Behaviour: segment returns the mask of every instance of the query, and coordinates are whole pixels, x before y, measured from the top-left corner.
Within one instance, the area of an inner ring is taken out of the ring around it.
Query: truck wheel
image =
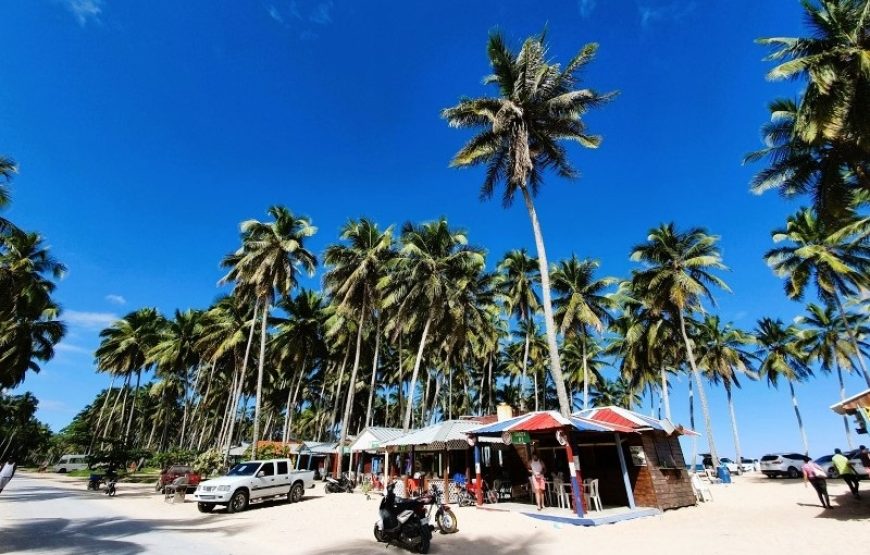
[[[289,502],[294,503],[301,501],[304,495],[304,489],[302,483],[295,483],[290,489],[288,494],[288,498]]]
[[[231,498],[227,506],[227,512],[230,513],[242,512],[247,508],[249,499],[246,491],[242,490],[237,490]]]
[[[197,505],[199,512],[204,513],[210,513],[214,510],[215,506],[215,504],[198,502]]]

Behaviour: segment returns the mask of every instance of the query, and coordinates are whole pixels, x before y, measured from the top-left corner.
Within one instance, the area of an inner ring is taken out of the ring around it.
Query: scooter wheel
[[[377,524],[374,525],[374,529],[373,531],[375,539],[380,543],[384,543],[386,541],[381,530],[380,529]]]

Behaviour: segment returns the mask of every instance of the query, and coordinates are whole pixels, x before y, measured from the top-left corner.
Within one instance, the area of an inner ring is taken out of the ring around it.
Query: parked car
[[[796,452],[791,452],[787,453],[776,453],[763,456],[760,460],[760,470],[766,477],[773,478],[779,476],[786,476],[790,478],[797,478],[801,476],[801,468],[804,463],[804,455]]]
[[[858,455],[858,449],[844,454],[847,458],[854,468],[858,475],[859,479],[866,479],[870,478],[870,473],[867,468],[864,467]],[[833,479],[839,477],[839,473],[833,465],[832,461],[833,455],[826,455],[815,460],[816,463],[827,473],[828,477]]]
[[[741,459],[741,463],[744,472],[752,472],[760,470],[760,464],[758,459],[751,459],[743,457]]]
[[[194,471],[190,466],[184,465],[172,465],[162,471],[155,486],[157,492],[163,493],[165,486],[171,484],[178,478],[187,475],[188,479],[188,491],[194,491],[201,481],[200,475]]]
[[[265,460],[243,462],[233,467],[225,476],[201,482],[194,493],[200,512],[209,513],[218,505],[224,505],[230,513],[244,511],[248,506],[249,502],[282,496],[286,496],[289,502],[297,502],[301,500],[306,489],[314,488],[314,470],[294,470],[290,459],[271,459]]]
[[[722,457],[724,458],[720,458],[720,463],[726,466],[726,467],[731,474],[741,474],[745,471],[743,465],[739,465],[731,459],[726,457]]]
[[[60,459],[52,468],[54,472],[65,473],[76,470],[88,469],[88,466],[86,458],[88,456],[81,454],[68,454],[62,456]]]

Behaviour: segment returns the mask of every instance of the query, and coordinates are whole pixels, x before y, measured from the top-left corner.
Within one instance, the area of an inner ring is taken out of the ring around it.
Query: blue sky
[[[800,203],[748,193],[748,182],[758,167],[742,167],[742,155],[757,147],[768,101],[780,95],[794,96],[800,83],[765,82],[765,50],[752,42],[757,36],[798,36],[803,29],[797,0],[719,2],[652,0],[532,2],[271,1],[130,3],[113,0],[30,0],[3,5],[4,54],[0,59],[0,151],[21,162],[9,217],[21,226],[40,231],[70,270],[57,291],[71,329],[54,359],[21,386],[41,398],[39,417],[58,430],[109,380],[94,372],[92,357],[99,329],[129,310],[152,304],[168,314],[176,308],[206,307],[218,293],[219,259],[237,246],[239,221],[264,217],[267,206],[278,203],[311,217],[320,230],[312,245],[318,251],[336,238],[338,227],[349,217],[369,216],[384,225],[446,216],[495,257],[514,247],[535,248],[524,207],[478,202],[479,172],[450,170],[446,164],[467,136],[446,126],[438,112],[464,95],[484,94],[481,78],[487,73],[486,34],[497,26],[515,43],[547,26],[553,58],[564,61],[586,42],[600,42],[599,56],[585,74],[585,85],[603,91],[620,90],[617,100],[587,117],[589,129],[605,137],[597,152],[571,146],[571,158],[584,174],[577,182],[548,180],[537,201],[551,260],[576,254],[601,260],[603,275],[625,276],[630,270],[629,249],[661,222],[704,226],[720,236],[733,294],[718,294],[721,318],[750,329],[763,314],[792,320],[803,307],[784,298],[780,283],[760,258],[770,246],[770,234]],[[752,383],[736,395],[745,454],[801,448],[787,392]],[[842,423],[827,407],[838,399],[836,379],[823,377],[797,387],[814,454],[843,444]],[[720,452],[732,452],[723,390],[708,388]],[[687,422],[686,378],[673,383],[674,419]],[[852,376],[847,390],[860,391],[862,381]]]

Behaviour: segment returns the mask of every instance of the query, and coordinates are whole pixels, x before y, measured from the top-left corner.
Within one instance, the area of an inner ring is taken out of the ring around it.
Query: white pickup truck
[[[290,459],[271,459],[267,460],[243,462],[233,467],[225,476],[204,481],[199,484],[194,494],[200,512],[208,513],[214,510],[216,505],[225,505],[230,513],[239,512],[246,509],[250,501],[282,496],[287,496],[287,500],[294,503],[301,500],[306,489],[314,487],[314,470],[294,470]]]

